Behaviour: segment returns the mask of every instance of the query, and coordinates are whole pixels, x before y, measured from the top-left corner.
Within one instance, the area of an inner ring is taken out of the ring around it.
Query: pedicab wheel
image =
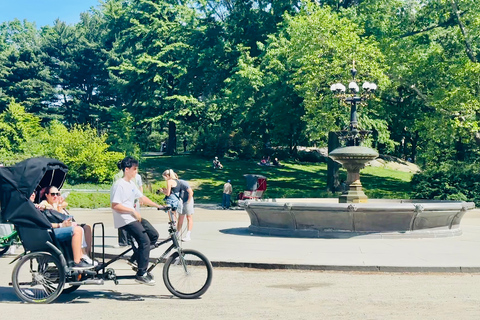
[[[72,293],[77,290],[80,286],[81,285],[70,285],[67,283],[64,288],[62,292],[60,293],[63,294],[68,294]]]
[[[65,271],[60,261],[49,253],[45,252],[34,252],[24,256],[19,260],[14,269],[12,276],[12,281],[15,293],[23,301],[31,303],[49,303],[54,301],[62,292],[65,282]]]
[[[187,249],[182,251],[182,255],[181,258],[178,252],[174,252],[166,261],[163,270],[163,280],[168,290],[174,295],[180,298],[189,299],[198,298],[207,291],[211,283],[213,274],[213,269],[211,264],[205,256],[199,252],[194,250]]]
[[[0,248],[0,257],[3,255],[9,250],[10,246],[11,245],[7,245],[7,246]]]

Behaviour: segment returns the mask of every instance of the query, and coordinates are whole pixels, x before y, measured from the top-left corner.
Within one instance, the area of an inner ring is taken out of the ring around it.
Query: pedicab
[[[267,188],[267,181],[266,177],[261,175],[255,174],[245,174],[244,176],[246,179],[246,191],[240,192],[238,198],[239,200],[258,199],[262,198],[264,193]]]
[[[93,225],[92,247],[95,248],[95,230],[100,230],[102,242],[101,246],[100,263],[91,269],[83,270],[75,270],[71,267],[74,265],[71,243],[58,241],[49,222],[44,214],[38,210],[29,198],[32,193],[50,185],[56,186],[59,190],[63,186],[68,169],[66,165],[56,159],[38,158],[30,158],[11,167],[0,167],[0,222],[14,225],[24,249],[11,263],[16,262],[12,274],[12,285],[17,296],[23,301],[33,303],[51,303],[63,293],[71,293],[84,285],[101,285],[110,280],[117,284],[119,279],[135,279],[134,272],[130,275],[116,275],[115,270],[109,266],[134,250],[133,246],[106,262],[104,225],[101,221]],[[211,283],[213,268],[208,259],[198,251],[182,248],[176,234],[175,218],[170,207],[164,207],[169,216],[169,237],[152,245],[151,250],[172,242],[162,255],[149,265],[148,273],[159,264],[164,263],[162,276],[167,289],[176,297],[188,299],[197,298],[206,292]]]

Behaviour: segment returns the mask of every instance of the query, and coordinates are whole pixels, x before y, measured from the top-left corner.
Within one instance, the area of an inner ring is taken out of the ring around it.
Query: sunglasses
[[[62,194],[58,192],[59,193],[54,193],[56,192],[52,193],[49,193],[50,195],[55,196],[59,196]]]

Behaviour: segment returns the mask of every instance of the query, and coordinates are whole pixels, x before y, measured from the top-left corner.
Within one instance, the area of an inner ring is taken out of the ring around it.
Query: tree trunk
[[[340,183],[338,173],[339,169],[342,165],[329,158],[327,158],[327,190],[331,192],[335,192],[335,191],[339,190]],[[334,132],[329,132],[328,139],[328,151],[329,153],[340,146],[340,141],[339,143],[338,135]]]
[[[175,122],[171,121],[169,121],[169,135],[167,147],[167,155],[174,155],[176,152],[176,126]]]
[[[461,19],[459,9],[457,4],[455,0],[451,0],[452,8],[453,13],[456,18],[456,20],[462,34],[465,45],[465,47],[466,53],[468,57],[472,62],[477,63],[477,60],[467,36],[467,32],[465,27]]]
[[[412,148],[411,152],[412,158],[412,162],[415,163],[416,163],[416,159],[417,149],[419,137],[418,131],[415,131],[415,133],[411,140]]]

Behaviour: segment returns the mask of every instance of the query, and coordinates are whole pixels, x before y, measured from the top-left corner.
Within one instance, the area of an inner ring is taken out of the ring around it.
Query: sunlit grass
[[[268,198],[301,197],[335,197],[339,195],[326,192],[327,168],[326,163],[310,163],[282,162],[282,167],[272,167],[258,166],[256,161],[233,160],[222,160],[224,170],[213,170],[212,165],[212,159],[208,159],[191,155],[168,156],[144,158],[139,169],[147,173],[148,182],[156,181],[160,178],[163,171],[170,168],[177,172],[181,178],[190,182],[195,192],[195,200],[199,203],[220,203],[224,184],[229,178],[232,182],[235,195],[244,190],[246,183],[243,174],[260,174],[266,176],[268,187],[264,196]],[[412,174],[404,172],[376,167],[368,167],[362,170],[362,183],[368,196],[374,198],[409,198],[409,184]],[[346,172],[342,169],[340,175],[346,178]]]
[[[281,167],[272,167],[258,166],[256,161],[233,160],[221,160],[224,165],[224,170],[213,170],[212,165],[212,160],[192,155],[180,155],[176,156],[163,156],[149,157],[142,159],[139,170],[144,177],[144,192],[148,197],[157,202],[163,203],[163,195],[154,194],[157,189],[166,185],[162,177],[163,170],[172,169],[179,174],[180,178],[188,180],[195,193],[195,202],[200,203],[220,203],[223,191],[223,184],[230,179],[234,189],[234,198],[243,191],[246,185],[244,174],[257,174],[264,175],[267,179],[268,188],[264,195],[265,198],[301,198],[338,197],[339,193],[335,194],[326,191],[327,167],[326,163],[311,163],[283,162]],[[409,198],[411,173],[404,172],[377,167],[367,167],[361,171],[361,181],[368,198]],[[97,208],[98,207],[109,207],[109,193],[88,192],[87,190],[110,190],[110,184],[94,185],[85,184],[72,186],[67,184],[63,188],[80,190],[84,192],[72,192],[68,199],[71,207]],[[346,178],[346,171],[341,168],[340,173],[340,178]]]

